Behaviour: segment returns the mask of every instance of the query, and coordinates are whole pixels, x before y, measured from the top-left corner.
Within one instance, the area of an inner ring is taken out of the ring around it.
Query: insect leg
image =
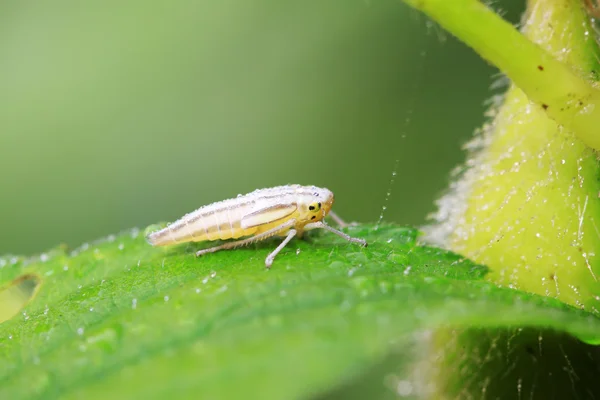
[[[348,226],[349,224],[347,223],[333,211],[329,211],[328,216],[329,216],[333,219],[336,224],[343,228]]]
[[[295,235],[296,237],[297,231],[294,229],[290,229],[285,239],[279,244],[277,248],[268,255],[265,261],[266,268],[270,268],[273,262],[275,257],[289,242]]]
[[[196,252],[196,256],[200,256],[204,254],[211,253],[221,250],[229,249],[241,246],[262,240],[274,235],[280,231],[291,227],[296,224],[296,219],[291,219],[276,227],[264,232],[246,239],[224,243],[220,245],[205,249]]]
[[[324,229],[337,235],[352,243],[356,243],[366,247],[368,243],[364,239],[354,238],[320,221],[317,222],[309,223],[304,226],[304,230],[308,230],[320,228]]]

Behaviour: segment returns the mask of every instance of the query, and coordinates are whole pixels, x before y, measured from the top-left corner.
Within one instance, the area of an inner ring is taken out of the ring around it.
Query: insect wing
[[[260,206],[256,208],[242,218],[241,225],[244,229],[271,223],[284,218],[290,215],[297,210],[297,205],[294,203],[287,204],[283,203],[281,204],[277,204],[260,207]]]

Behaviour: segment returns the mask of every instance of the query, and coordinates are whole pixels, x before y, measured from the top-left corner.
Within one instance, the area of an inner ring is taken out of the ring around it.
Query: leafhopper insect
[[[276,255],[296,236],[301,237],[305,231],[318,228],[325,229],[349,241],[364,246],[368,245],[365,240],[352,237],[326,224],[324,218],[328,215],[342,227],[346,225],[331,209],[334,201],[334,195],[330,190],[313,186],[288,185],[258,190],[230,199],[213,203],[200,208],[186,215],[162,229],[147,235],[147,241],[154,246],[172,245],[187,242],[196,242],[244,238],[197,251],[197,256],[222,250],[234,248],[263,240],[273,236],[284,237],[283,241],[268,255],[265,261],[266,268],[270,268]]]

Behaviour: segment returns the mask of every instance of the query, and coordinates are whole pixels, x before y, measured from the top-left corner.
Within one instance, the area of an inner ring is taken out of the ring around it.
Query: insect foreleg
[[[286,237],[277,247],[277,248],[268,255],[265,261],[266,268],[270,268],[276,256],[289,242],[295,235],[296,237],[297,231],[294,229],[290,229]]]
[[[291,219],[276,227],[264,232],[246,239],[224,243],[220,245],[205,249],[196,252],[196,256],[200,256],[208,253],[212,253],[220,250],[224,250],[242,246],[265,239],[276,234],[278,232],[291,227],[296,223],[296,219]]]
[[[309,223],[304,226],[305,230],[317,229],[318,228],[324,229],[337,235],[352,243],[356,243],[361,245],[366,248],[367,242],[363,239],[358,238],[354,238],[320,221],[317,222]]]

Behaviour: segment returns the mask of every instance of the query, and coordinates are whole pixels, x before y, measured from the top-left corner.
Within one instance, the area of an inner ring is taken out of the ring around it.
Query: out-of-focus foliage
[[[335,191],[338,211],[348,219],[376,220],[384,203],[396,158],[400,163],[385,219],[417,225],[432,208],[432,200],[446,185],[448,171],[463,158],[459,147],[482,122],[483,100],[492,95],[488,88],[496,71],[439,28],[430,25],[424,17],[397,0],[346,0],[287,2],[252,0],[146,2],[139,0],[127,1],[79,2],[65,0],[48,3],[6,2],[0,15],[0,252],[36,253],[62,242],[72,245],[127,228],[172,219],[203,204],[262,187],[288,183],[319,184]],[[521,0],[496,1],[495,7],[509,10],[508,17],[517,22]]]

